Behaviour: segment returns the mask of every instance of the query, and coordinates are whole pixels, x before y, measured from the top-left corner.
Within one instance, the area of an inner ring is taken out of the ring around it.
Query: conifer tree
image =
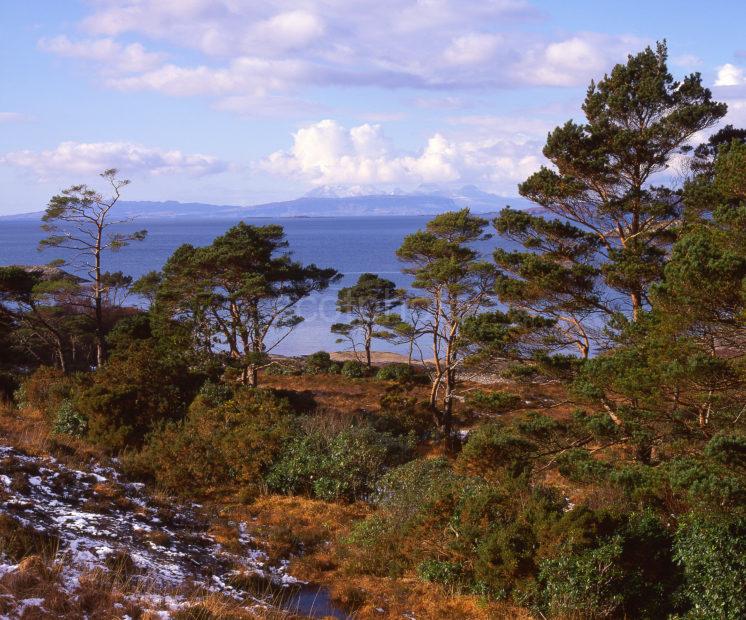
[[[293,260],[285,250],[288,245],[282,227],[277,225],[253,226],[241,222],[216,239],[208,246],[196,248],[188,244],[179,247],[167,262],[160,277],[148,276],[148,281],[158,283],[154,311],[159,318],[181,323],[189,329],[195,347],[210,355],[226,349],[232,363],[240,370],[242,382],[257,386],[259,368],[267,362],[267,356],[304,319],[295,312],[298,303],[312,293],[324,290],[341,276],[333,269],[320,268],[313,264],[305,265]]]
[[[111,194],[108,198],[84,184],[75,185],[52,197],[42,218],[42,229],[50,235],[40,241],[39,248],[62,248],[73,253],[72,263],[87,273],[90,279],[90,301],[93,308],[96,330],[97,366],[102,366],[106,358],[106,337],[104,323],[104,302],[109,285],[103,267],[103,254],[107,251],[118,251],[133,241],[141,241],[146,237],[147,231],[123,232],[120,226],[131,221],[130,219],[112,219],[112,211],[121,197],[121,190],[131,182],[126,179],[119,179],[117,169],[107,169],[100,175],[111,187]]]
[[[488,221],[471,214],[467,208],[460,211],[441,214],[430,220],[424,230],[408,235],[397,252],[398,258],[408,265],[403,271],[415,277],[412,286],[422,294],[414,301],[425,316],[422,329],[424,337],[429,338],[432,346],[432,362],[435,368],[432,374],[432,385],[429,402],[446,437],[450,437],[452,429],[452,399],[457,380],[457,371],[465,359],[467,348],[461,332],[465,320],[493,304],[495,275],[495,266],[484,260],[472,246],[474,242],[490,238],[484,231]],[[440,393],[442,406],[437,407]]]
[[[726,114],[726,104],[716,103],[696,72],[676,82],[667,68],[666,43],[659,43],[655,50],[648,48],[618,65],[600,81],[591,83],[582,107],[586,122],[569,121],[549,134],[543,153],[553,167],[543,167],[518,187],[521,195],[542,206],[547,215],[528,215],[505,209],[494,222],[498,232],[523,245],[523,251],[498,250],[494,257],[501,271],[497,287],[500,297],[513,306],[558,319],[567,339],[586,356],[597,332],[614,315],[636,320],[649,305],[649,287],[661,278],[666,256],[682,214],[681,192],[662,184],[659,173],[666,171],[672,159],[695,133],[710,127]]]
[[[337,311],[354,317],[349,323],[336,323],[331,326],[331,331],[343,337],[338,343],[346,339],[350,341],[355,352],[360,340],[365,353],[366,365],[371,368],[371,349],[373,339],[380,338],[391,340],[395,334],[383,328],[382,321],[386,315],[403,303],[402,291],[398,290],[394,282],[370,273],[363,273],[353,286],[340,289],[338,293]]]

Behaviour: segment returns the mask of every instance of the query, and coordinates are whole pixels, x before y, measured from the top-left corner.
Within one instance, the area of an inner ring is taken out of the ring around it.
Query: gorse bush
[[[341,374],[346,377],[354,379],[367,377],[369,373],[369,370],[366,365],[361,362],[354,360],[348,360],[343,363],[341,369]]]
[[[307,494],[320,499],[331,500],[340,499],[351,501],[366,498],[373,490],[377,481],[387,469],[408,459],[413,445],[405,438],[398,438],[386,433],[377,431],[368,425],[346,427],[338,432],[332,432],[307,424],[303,430],[286,444],[278,461],[269,472],[265,481],[271,489],[285,493]]]
[[[177,357],[168,357],[150,341],[136,341],[129,348],[114,355],[105,366],[95,373],[92,384],[78,394],[74,400],[75,408],[88,419],[88,437],[95,443],[113,452],[141,445],[146,435],[164,422],[178,420],[184,417],[191,402],[204,380],[204,376],[193,372],[185,361]]]
[[[86,435],[88,428],[88,419],[75,409],[73,401],[69,399],[65,399],[60,405],[57,410],[52,428],[53,433],[64,434],[80,438]]]
[[[521,400],[520,396],[506,392],[489,392],[481,390],[474,390],[466,393],[466,401],[468,405],[480,411],[495,414],[502,414],[517,408],[521,405]]]
[[[417,372],[411,365],[398,363],[384,365],[376,372],[375,379],[382,381],[392,381],[400,383],[427,382],[427,377]]]
[[[688,617],[699,619],[714,618],[733,619],[746,617],[746,517],[716,517],[712,515],[690,514],[681,524],[676,532],[675,551],[676,562],[683,568],[686,579],[685,592],[692,606]]]
[[[238,486],[254,492],[261,488],[263,476],[278,456],[291,435],[296,423],[296,417],[287,400],[278,397],[269,390],[242,388],[231,399],[219,404],[212,403],[205,396],[199,395],[190,407],[187,417],[181,421],[167,423],[150,434],[143,449],[139,454],[129,457],[130,470],[154,479],[163,488],[176,493],[203,493],[212,488],[229,485]]]
[[[330,354],[324,351],[320,351],[307,356],[304,360],[303,367],[303,373],[313,375],[318,374],[329,373],[334,367],[335,371],[338,367],[332,362]]]

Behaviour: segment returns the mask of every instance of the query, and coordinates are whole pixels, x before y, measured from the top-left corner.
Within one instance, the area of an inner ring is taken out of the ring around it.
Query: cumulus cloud
[[[75,42],[63,37],[42,41],[43,48],[60,55],[98,61],[109,75],[108,84],[129,90],[152,90],[172,96],[204,95],[215,98],[217,107],[224,109],[272,108],[272,97],[295,97],[300,90],[321,86],[352,86],[369,85],[388,88],[442,89],[508,87],[528,85],[568,86],[582,84],[639,45],[639,39],[580,32],[555,39],[533,28],[520,28],[523,21],[540,19],[539,14],[527,0],[492,0],[488,2],[463,2],[459,0],[391,0],[375,3],[359,0],[308,0],[302,3],[286,0],[93,0],[91,13],[83,20],[82,28],[95,38]],[[146,37],[151,45],[168,47],[169,61],[138,43],[121,44],[118,40],[123,37]]]
[[[746,84],[746,76],[743,68],[729,63],[727,63],[719,67],[715,84],[717,86],[737,86]]]
[[[441,133],[432,135],[417,153],[398,152],[386,137],[380,125],[365,124],[347,129],[336,121],[327,119],[299,129],[293,136],[293,144],[290,149],[274,152],[258,165],[262,170],[281,176],[298,178],[315,185],[385,185],[414,186],[423,183],[447,183],[451,182],[480,183],[487,187],[501,191],[514,191],[516,182],[523,179],[540,166],[537,145],[524,137],[512,140],[502,136],[460,140],[450,139]]]
[[[63,142],[53,149],[39,151],[25,150],[10,152],[0,157],[0,163],[29,171],[41,179],[45,179],[68,175],[90,175],[109,168],[120,168],[125,174],[136,173],[145,173],[153,175],[184,174],[191,176],[201,176],[223,172],[229,169],[228,164],[212,156],[200,154],[186,154],[178,150],[168,150],[121,142],[103,142],[95,143]]]

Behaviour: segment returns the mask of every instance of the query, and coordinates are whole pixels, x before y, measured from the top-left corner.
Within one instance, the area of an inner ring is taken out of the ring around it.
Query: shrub
[[[733,619],[746,617],[746,518],[721,519],[691,513],[680,525],[675,536],[675,559],[684,571],[686,580],[685,591],[691,605],[690,618],[714,618]]]
[[[324,351],[320,351],[307,356],[304,361],[303,369],[303,373],[312,375],[319,374],[328,373],[332,363],[332,361],[329,353]]]
[[[226,403],[234,396],[234,391],[231,387],[221,383],[218,383],[208,380],[200,388],[198,394],[202,398],[205,405],[213,407]]]
[[[389,364],[382,367],[376,372],[375,379],[382,381],[393,381],[401,383],[409,383],[415,381],[419,376],[411,365],[399,363]]]
[[[354,379],[367,377],[369,373],[366,365],[356,360],[348,360],[343,363],[341,369],[341,374],[346,377]]]
[[[501,597],[522,583],[531,581],[536,571],[536,555],[540,547],[541,533],[561,518],[563,504],[557,496],[538,487],[535,491],[519,485],[497,487],[480,478],[458,475],[444,458],[412,461],[387,473],[380,481],[374,501],[379,510],[371,517],[355,526],[345,543],[346,563],[353,570],[381,575],[399,575],[409,569],[415,569],[422,578],[439,582],[453,589]]]
[[[429,559],[423,562],[418,565],[416,571],[419,577],[423,580],[441,584],[453,590],[457,589],[462,579],[462,568],[459,563]]]
[[[467,404],[481,411],[496,414],[501,414],[512,410],[518,408],[521,403],[521,398],[517,395],[506,392],[488,392],[481,390],[475,390],[467,393],[466,399]]]
[[[397,435],[403,435],[414,434],[422,439],[435,429],[435,424],[432,413],[425,403],[418,402],[416,397],[408,396],[401,386],[393,386],[385,392],[380,401],[380,410],[373,421],[376,428]]]
[[[552,532],[563,541],[551,558],[542,562],[538,579],[542,589],[540,597],[543,610],[554,616],[601,618],[611,617],[662,618],[681,611],[679,592],[681,584],[681,572],[673,562],[672,539],[668,531],[651,512],[618,516],[582,508],[577,508],[564,515]]]
[[[385,470],[406,460],[412,448],[406,439],[396,438],[387,433],[379,432],[368,426],[351,426],[337,433],[326,433],[320,429],[306,428],[293,438],[283,450],[281,458],[272,468],[267,477],[267,483],[271,489],[286,493],[305,493],[324,500],[344,499],[350,501],[366,498],[374,488],[377,481]]]
[[[544,609],[553,617],[607,618],[620,615],[623,604],[624,595],[621,589],[625,577],[619,565],[622,553],[622,547],[619,538],[615,539],[597,548],[573,554],[569,552],[564,553],[557,558],[545,561],[542,565],[539,578],[543,586],[542,596]]]
[[[64,434],[76,437],[84,437],[88,429],[88,419],[75,409],[73,402],[69,399],[64,399],[57,410],[53,426],[53,432],[57,434]]]
[[[564,476],[573,482],[580,483],[602,482],[607,478],[612,468],[609,464],[594,458],[587,450],[578,448],[574,449],[570,449],[558,456],[557,460],[559,472]]]
[[[78,382],[74,376],[64,374],[61,370],[46,366],[41,366],[25,379],[14,395],[16,403],[19,408],[30,407],[45,414],[48,419],[52,420],[63,402],[71,397]]]
[[[376,492],[371,499],[378,508],[378,512],[354,525],[341,550],[344,561],[349,569],[361,573],[395,577],[402,574],[407,568],[412,567],[428,559],[423,546],[423,539],[415,534],[423,518],[436,503],[440,497],[447,496],[451,490],[458,486],[462,479],[453,472],[445,458],[433,459],[420,459],[407,463],[388,472],[379,481]]]
[[[264,373],[271,376],[295,376],[301,374],[301,372],[295,363],[290,361],[285,361],[281,362],[273,361],[265,368]]]
[[[178,420],[184,417],[188,407],[204,380],[204,376],[193,373],[185,362],[177,357],[164,357],[163,352],[148,341],[136,341],[126,350],[112,357],[107,364],[93,375],[93,384],[78,395],[74,402],[76,409],[88,419],[89,428],[88,435],[93,442],[113,452],[141,445],[146,434],[163,422]]]
[[[535,366],[528,364],[517,363],[509,366],[503,373],[505,377],[513,379],[517,381],[529,381],[533,379],[537,376],[538,372]]]
[[[488,423],[480,426],[469,434],[468,439],[458,459],[460,465],[466,470],[490,477],[497,476],[504,472],[512,476],[519,476],[529,470],[531,453],[536,450],[535,444],[508,428],[498,423]]]
[[[185,420],[169,423],[149,435],[146,445],[138,455],[129,457],[129,470],[148,475],[167,490],[180,493],[203,492],[215,486],[237,484],[249,490],[257,490],[264,475],[277,457],[295,425],[295,417],[289,403],[266,389],[240,389],[230,401],[214,406],[202,396],[196,397]]]

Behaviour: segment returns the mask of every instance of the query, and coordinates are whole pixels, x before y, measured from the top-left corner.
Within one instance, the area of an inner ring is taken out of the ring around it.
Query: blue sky
[[[579,106],[588,83],[631,53],[664,38],[669,42],[670,66],[676,77],[698,70],[717,97],[731,106],[727,122],[746,127],[746,3],[737,0],[709,2],[680,1],[381,0],[34,0],[0,0],[0,213],[40,210],[55,191],[77,182],[95,183],[98,170],[116,166],[134,182],[127,189],[127,199],[197,201],[224,204],[251,204],[293,198],[321,185],[350,186],[365,191],[417,188],[420,184],[471,185],[506,196],[516,195],[516,184],[542,164],[541,150],[547,131],[570,118],[580,119]]]

